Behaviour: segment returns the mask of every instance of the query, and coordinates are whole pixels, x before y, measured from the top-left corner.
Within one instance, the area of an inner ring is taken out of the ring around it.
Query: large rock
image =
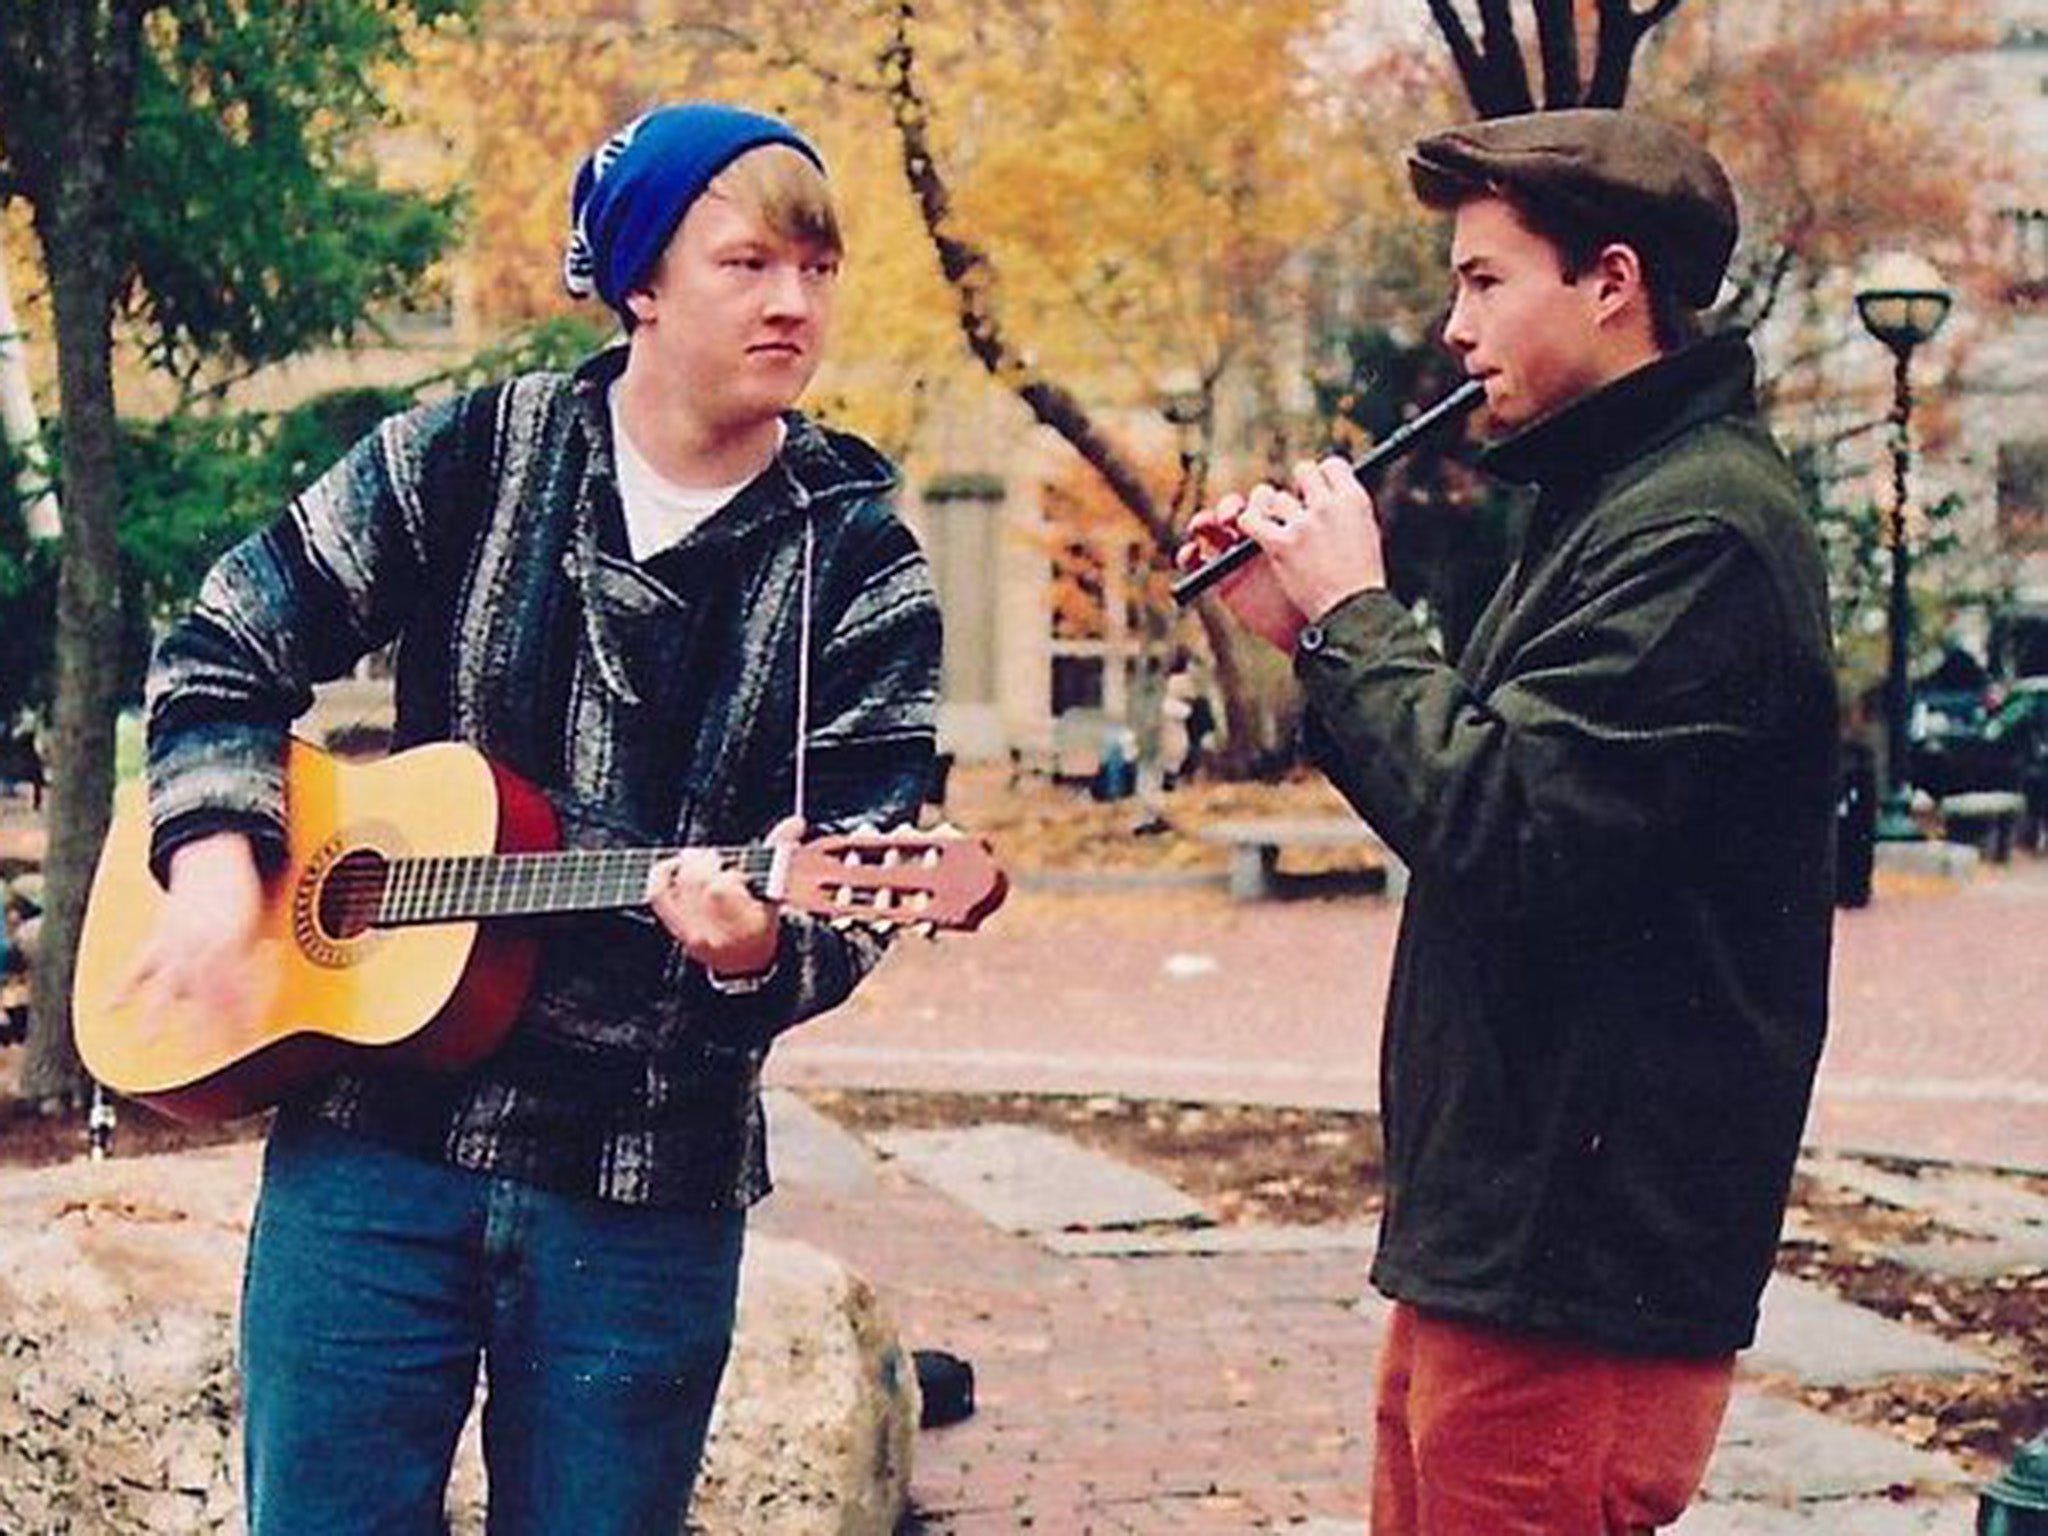
[[[0,1531],[55,1536],[177,1536],[241,1530],[234,1311],[258,1149],[247,1145],[10,1173],[0,1187]],[[753,1236],[742,1280],[739,1333],[719,1404],[693,1521],[706,1536],[887,1536],[904,1514],[918,1406],[914,1371],[867,1284],[816,1248]],[[482,1482],[473,1433],[460,1455],[450,1503],[456,1532],[481,1532]]]
[[[796,1241],[753,1237],[743,1274],[737,1340],[716,1411],[694,1517],[709,1536],[891,1536],[906,1513],[913,1444],[920,1408],[915,1370],[867,1283],[822,1251]]]

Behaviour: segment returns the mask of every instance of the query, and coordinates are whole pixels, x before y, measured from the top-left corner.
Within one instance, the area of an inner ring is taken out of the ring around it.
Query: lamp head
[[[1896,351],[1907,351],[1929,340],[1940,329],[1952,305],[1952,296],[1937,268],[1926,258],[1910,252],[1887,252],[1873,259],[1865,269],[1854,296],[1860,319],[1872,335]]]

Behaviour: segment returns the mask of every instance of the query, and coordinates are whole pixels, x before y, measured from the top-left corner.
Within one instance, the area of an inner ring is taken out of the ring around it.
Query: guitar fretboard
[[[393,927],[624,908],[643,904],[651,868],[681,850],[639,848],[389,859],[363,854],[344,861],[328,877],[321,896],[330,931],[349,933],[367,927]],[[710,850],[723,868],[739,870],[757,895],[765,895],[777,850],[762,844]]]

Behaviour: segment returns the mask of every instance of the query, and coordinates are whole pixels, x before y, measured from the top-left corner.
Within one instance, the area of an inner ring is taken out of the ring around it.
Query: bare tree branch
[[[997,311],[998,274],[988,254],[955,232],[950,190],[933,156],[929,133],[930,111],[918,85],[911,29],[916,17],[913,0],[896,0],[891,40],[878,61],[901,146],[904,173],[948,283],[955,293],[961,328],[969,347],[991,376],[1018,396],[1038,420],[1065,440],[1096,472],[1163,550],[1174,538],[1170,509],[1162,509],[1136,470],[1099,431],[1078,399],[1066,388],[1040,375],[1008,339]]]
[[[1625,102],[1635,55],[1642,37],[1677,10],[1684,0],[1654,0],[1647,9],[1638,12],[1632,0],[1596,0],[1599,22],[1593,78],[1585,96],[1585,105],[1596,107],[1621,107]]]
[[[1546,109],[1577,107],[1582,101],[1582,85],[1575,10],[1572,0],[1534,0],[1543,82],[1543,104]]]
[[[1479,0],[1482,29],[1481,38],[1488,78],[1489,101],[1481,106],[1483,115],[1492,116],[1533,111],[1535,104],[1509,0]]]
[[[1744,321],[1751,329],[1763,325],[1774,311],[1786,284],[1799,260],[1798,249],[1788,241],[1779,247],[1770,263],[1761,283],[1754,285],[1747,296],[1749,301]]]
[[[1429,11],[1450,52],[1466,94],[1477,115],[1489,118],[1534,110],[1534,100],[1511,9],[1511,0],[1479,0],[1480,36],[1477,43],[1451,0],[1427,0]]]
[[[1450,0],[1428,0],[1429,12],[1444,39],[1468,98],[1478,111],[1483,93],[1483,61],[1476,45]]]

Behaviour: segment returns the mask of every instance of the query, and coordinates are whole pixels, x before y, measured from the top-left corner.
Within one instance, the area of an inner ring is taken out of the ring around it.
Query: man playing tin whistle
[[[1756,414],[1751,348],[1738,333],[1696,339],[1738,236],[1735,197],[1720,164],[1676,129],[1634,113],[1571,110],[1488,121],[1421,140],[1408,163],[1419,199],[1455,219],[1447,342],[1486,390],[1487,470],[1537,493],[1515,560],[1459,658],[1447,661],[1388,590],[1372,499],[1342,460],[1299,466],[1292,485],[1229,498],[1196,519],[1180,562],[1189,570],[1245,538],[1263,551],[1218,589],[1239,621],[1293,657],[1313,759],[1412,870],[1381,1042],[1386,1202],[1372,1280],[1396,1302],[1379,1374],[1372,1526],[1375,1536],[1643,1532],[1675,1520],[1695,1491],[1726,1407],[1734,1353],[1752,1342],[1824,1033],[1831,921],[1836,712],[1823,567],[1793,474]]]

